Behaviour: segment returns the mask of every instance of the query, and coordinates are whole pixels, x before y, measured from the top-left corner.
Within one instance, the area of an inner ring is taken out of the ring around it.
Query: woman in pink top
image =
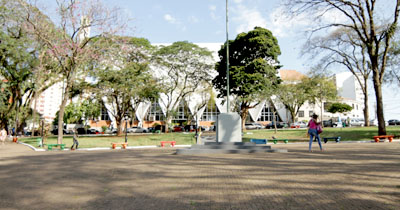
[[[308,134],[310,135],[309,148],[309,152],[312,152],[311,147],[312,149],[312,144],[314,137],[315,136],[318,141],[319,146],[321,151],[323,150],[322,147],[320,137],[317,130],[317,126],[321,123],[317,122],[318,116],[319,115],[313,114],[312,118],[309,122],[308,125],[309,129],[308,130]]]

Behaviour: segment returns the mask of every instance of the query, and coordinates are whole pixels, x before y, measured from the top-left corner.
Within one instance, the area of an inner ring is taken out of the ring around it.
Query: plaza
[[[272,148],[287,149],[288,153],[269,153],[185,156],[174,155],[175,148],[167,148],[93,151],[56,151],[36,152],[25,146],[9,142],[0,147],[0,209],[400,209],[400,143],[396,141],[391,143],[329,143],[324,145],[327,151],[308,153],[308,144],[277,144]]]

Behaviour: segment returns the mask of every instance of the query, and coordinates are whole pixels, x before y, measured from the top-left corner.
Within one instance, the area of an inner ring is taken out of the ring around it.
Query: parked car
[[[173,132],[180,132],[184,131],[184,127],[182,126],[174,126],[173,128]]]
[[[245,123],[245,128],[250,130],[251,129],[261,129],[264,127],[259,123]]]
[[[290,126],[290,128],[307,128],[307,123],[303,122],[300,121],[300,122],[291,123]]]
[[[392,119],[388,121],[388,124],[391,125],[400,125],[400,121],[396,119]]]
[[[378,126],[378,120],[377,119],[374,119],[369,121],[370,122],[370,126]],[[385,121],[385,125],[388,126],[389,125],[388,121]]]
[[[54,129],[52,132],[53,135],[58,135],[58,129]],[[71,134],[68,130],[64,129],[63,130],[63,134]]]
[[[288,127],[287,124],[288,123],[281,122],[277,122],[276,126],[277,128],[281,128]],[[265,128],[269,129],[273,129],[275,128],[274,123],[275,122],[270,122],[272,123],[267,124]]]
[[[130,133],[146,133],[149,131],[145,128],[139,127],[134,126],[134,127],[127,128],[127,132]]]
[[[350,119],[350,126],[364,126],[365,124],[364,120],[359,118],[352,118],[354,119]]]

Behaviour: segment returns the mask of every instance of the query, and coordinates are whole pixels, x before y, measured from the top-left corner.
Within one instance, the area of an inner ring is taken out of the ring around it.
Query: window
[[[298,113],[298,117],[304,117],[304,111],[299,111]]]
[[[272,108],[267,105],[269,104],[265,104],[261,112],[261,114],[257,121],[273,121],[273,115]],[[276,113],[275,115],[276,121],[281,121],[278,114]]]
[[[163,121],[164,119],[164,115],[159,104],[156,102],[154,103],[152,103],[145,118],[146,121]]]
[[[172,119],[175,120],[185,120],[187,119],[185,115],[185,103],[182,101],[181,101],[177,110],[177,115]]]
[[[214,102],[210,101],[209,102],[204,111],[201,120],[204,121],[216,121],[217,119],[218,114],[220,113],[217,107]]]
[[[109,121],[110,119],[110,117],[109,117],[107,109],[103,106],[101,112],[101,120]]]
[[[313,111],[309,111],[309,117],[312,117],[314,113]]]

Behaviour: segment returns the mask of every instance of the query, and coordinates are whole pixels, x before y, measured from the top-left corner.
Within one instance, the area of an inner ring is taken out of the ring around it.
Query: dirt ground
[[[308,153],[308,144],[284,144],[272,145],[272,148],[288,148],[288,153],[241,154],[182,156],[173,155],[174,148],[164,148],[133,150],[77,151],[58,151],[36,152],[25,146],[9,142],[5,145],[0,145],[0,209],[156,209],[352,209],[400,209],[400,143],[329,143],[324,145],[327,151]]]

